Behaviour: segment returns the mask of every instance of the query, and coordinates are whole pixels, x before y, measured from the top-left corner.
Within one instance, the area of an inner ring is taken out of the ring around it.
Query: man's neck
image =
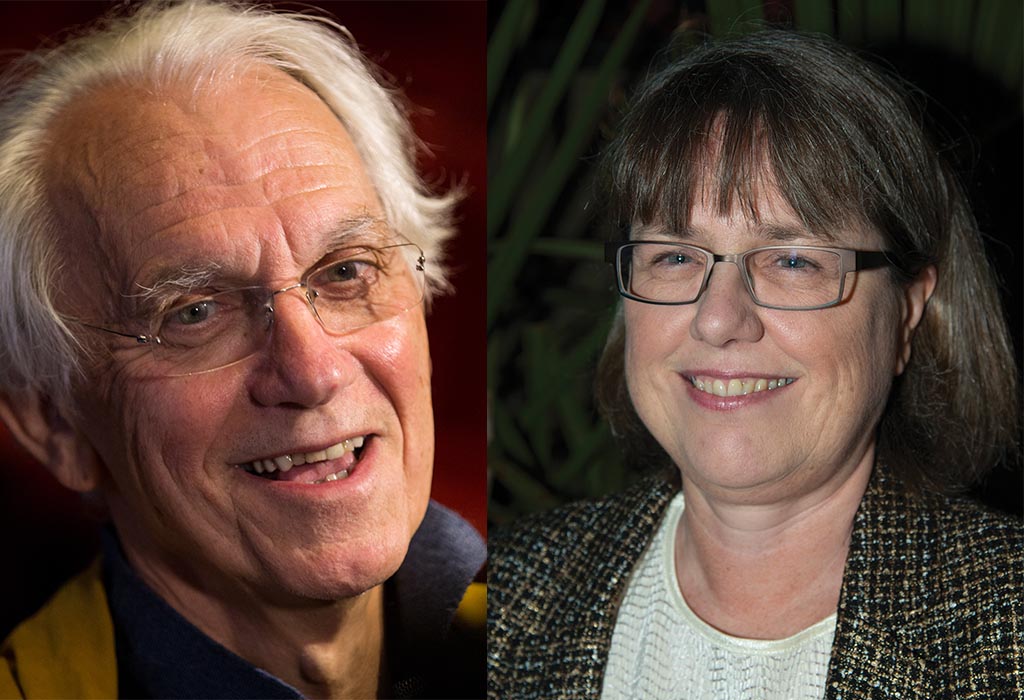
[[[870,477],[873,457],[869,455],[849,470],[793,499],[768,504],[730,503],[715,498],[684,479],[685,509],[675,536],[675,566],[678,584],[690,608],[707,623],[733,636],[758,639],[782,639],[805,629],[836,611],[854,518]]]
[[[355,608],[346,612],[344,621],[330,639],[303,644],[302,640],[315,638],[307,635],[316,633],[292,628],[288,647],[293,652],[282,657],[274,649],[269,653],[274,657],[259,665],[297,688],[304,696],[312,698],[374,698],[386,693],[385,673],[383,592],[381,585],[357,598]]]
[[[140,562],[132,561],[132,565],[145,583],[202,632],[250,663],[294,687],[307,698],[374,698],[387,693],[384,628],[384,593],[382,584],[356,597],[302,606],[268,606],[251,595],[197,590],[181,579],[139,566]]]

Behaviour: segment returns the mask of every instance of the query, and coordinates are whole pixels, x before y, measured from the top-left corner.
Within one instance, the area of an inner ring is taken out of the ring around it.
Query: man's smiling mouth
[[[304,453],[285,454],[236,465],[247,472],[271,480],[301,481],[316,484],[345,479],[353,472],[363,452],[365,443],[372,437],[367,435],[344,440],[319,451]],[[299,469],[301,473],[297,472],[287,476],[294,469]]]
[[[746,395],[764,391],[769,391],[786,386],[794,382],[794,378],[779,377],[775,378],[757,377],[733,378],[726,380],[700,376],[689,376],[687,377],[694,387],[703,392],[721,397]]]

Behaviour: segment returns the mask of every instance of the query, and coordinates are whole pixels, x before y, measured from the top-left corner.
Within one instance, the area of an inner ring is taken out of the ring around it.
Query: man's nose
[[[689,331],[692,337],[717,347],[722,347],[733,341],[755,342],[763,336],[764,329],[759,316],[759,308],[754,302],[746,286],[742,272],[737,263],[720,261],[713,266],[707,286],[697,303],[697,311]]]
[[[350,353],[340,347],[337,339],[327,333],[308,298],[304,286],[297,284],[277,291],[272,299],[273,309],[273,321],[264,355],[254,371],[251,388],[253,399],[261,405],[291,405],[310,408],[327,403],[339,391],[350,383],[358,370],[358,363]]]

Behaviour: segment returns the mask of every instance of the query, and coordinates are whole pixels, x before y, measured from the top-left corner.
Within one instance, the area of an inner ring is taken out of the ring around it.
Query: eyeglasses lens
[[[303,291],[311,310],[329,335],[340,336],[389,319],[419,304],[423,298],[425,285],[422,254],[414,244],[400,244],[381,248],[352,248],[339,251],[324,265],[312,272],[304,282],[276,291],[261,286],[225,291],[178,306],[161,316],[154,334],[160,341],[152,346],[159,375],[174,376],[206,372],[233,364],[260,350],[266,342],[274,319],[274,297],[296,288]]]

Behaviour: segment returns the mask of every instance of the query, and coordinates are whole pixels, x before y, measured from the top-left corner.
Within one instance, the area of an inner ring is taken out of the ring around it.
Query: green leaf
[[[607,93],[615,75],[621,66],[634,42],[650,0],[641,0],[634,9],[602,62],[593,86],[584,103],[574,125],[559,145],[550,164],[528,189],[506,236],[500,257],[489,264],[487,301],[489,330],[494,324],[499,309],[510,290],[528,252],[530,244],[538,236],[540,228],[561,192],[570,173],[577,164],[584,147],[589,144],[598,119],[607,106]]]
[[[522,137],[516,149],[504,163],[489,183],[487,236],[492,237],[503,220],[541,140],[548,130],[554,110],[564,97],[568,86],[582,59],[603,13],[604,0],[586,0],[575,20],[559,53],[547,82],[524,127]]]
[[[537,0],[511,0],[507,5],[488,44],[487,59],[487,109],[489,113],[498,91],[511,57],[523,38],[529,35],[537,14]]]
[[[493,445],[522,464],[528,464],[534,461],[533,453],[527,441],[517,427],[512,415],[498,402],[491,407],[491,414],[494,424],[494,430]]]

